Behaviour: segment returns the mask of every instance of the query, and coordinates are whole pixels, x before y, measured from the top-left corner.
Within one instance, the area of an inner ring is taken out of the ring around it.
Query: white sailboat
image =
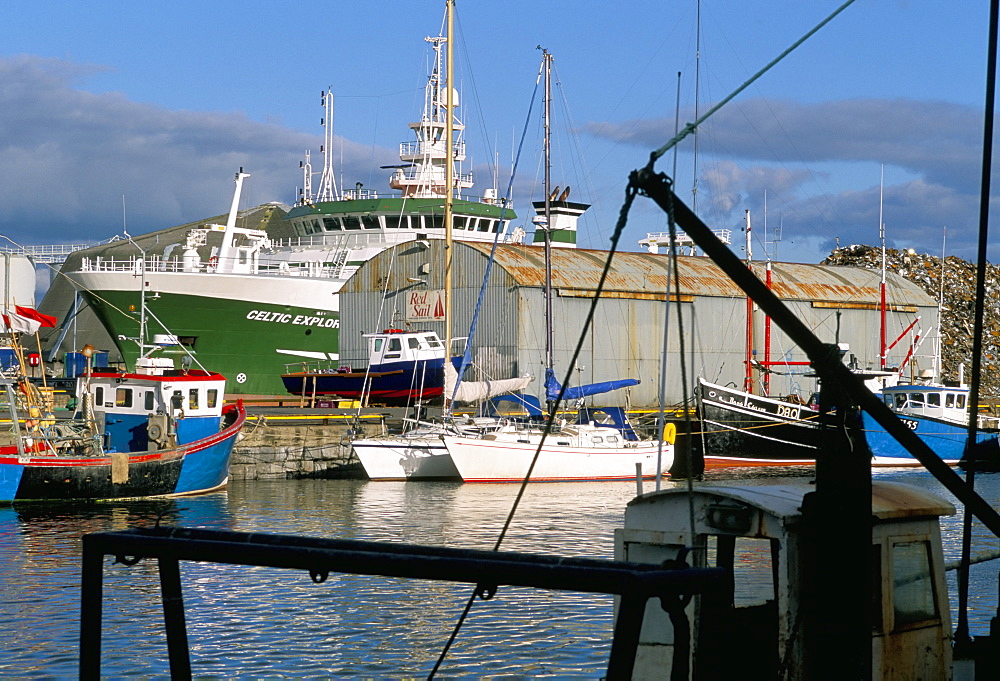
[[[442,440],[446,434],[479,437],[501,425],[493,418],[457,418],[450,415],[450,401],[473,401],[520,390],[533,379],[529,376],[477,384],[463,384],[456,390],[457,374],[446,352],[444,371],[445,419],[439,423],[409,421],[414,427],[399,435],[386,435],[354,441],[352,447],[370,480],[458,479],[459,475]],[[432,134],[436,140],[443,132],[446,151],[444,186],[449,188],[444,197],[445,240],[448,245],[445,266],[445,348],[451,349],[451,245],[453,221],[452,210],[455,192],[463,187],[454,175],[454,90],[451,83],[453,62],[453,4],[447,2],[447,36],[429,40],[439,47],[442,42],[446,45],[447,64],[443,69],[439,59],[434,73],[445,86],[435,90],[436,96],[444,95],[445,101],[436,101],[432,108],[445,114],[435,119]]]
[[[668,470],[673,460],[673,444],[638,440],[632,431],[589,421],[571,425],[562,424],[549,434],[536,425],[510,423],[479,437],[445,434],[443,439],[458,474],[467,482],[520,482],[530,475],[532,481],[632,480],[638,474],[645,478],[655,477],[658,471]],[[552,55],[543,49],[545,124],[545,185],[544,220],[537,221],[545,236],[546,288],[546,393],[549,400],[580,398],[638,382],[633,380],[562,389],[555,380],[552,367],[551,238],[553,208],[566,207],[568,192],[559,197],[550,188],[551,73]]]

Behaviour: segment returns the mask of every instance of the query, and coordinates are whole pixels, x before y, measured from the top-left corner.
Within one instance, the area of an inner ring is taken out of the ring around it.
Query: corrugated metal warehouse
[[[656,406],[665,327],[668,332],[665,394],[667,404],[677,404],[694,391],[690,383],[700,376],[713,382],[743,386],[747,338],[746,298],[707,257],[679,256],[680,304],[665,305],[669,256],[648,253],[617,252],[594,321],[570,379],[572,385],[623,378],[640,378],[639,386],[590,398],[596,405]],[[440,300],[444,285],[444,242],[411,242],[383,252],[362,266],[341,291],[341,363],[362,365],[368,356],[362,334],[390,327],[435,331],[444,338]],[[543,396],[545,331],[544,252],[541,247],[507,244],[498,246],[478,324],[473,351],[476,368],[470,380],[532,374],[537,377],[529,392]],[[784,263],[772,264],[772,289],[823,341],[846,343],[862,367],[877,367],[880,342],[880,272],[854,268]],[[594,250],[556,248],[552,250],[554,365],[558,380],[564,380],[608,253]],[[935,301],[915,285],[892,273],[886,275],[889,306],[886,335],[890,345],[916,318],[920,319],[888,353],[888,365],[899,366],[918,334],[924,339],[907,374],[933,369],[932,350],[938,335],[938,310]],[[490,254],[489,244],[454,243],[452,336],[466,337]],[[813,379],[803,376],[807,366],[772,367],[771,394],[799,392],[807,396],[815,387]],[[777,327],[771,326],[771,360],[802,361],[805,357]],[[754,358],[764,359],[765,319],[758,310],[754,315]],[[682,312],[689,384],[686,393],[682,388],[678,308]],[[755,263],[755,269],[763,280],[764,263]]]

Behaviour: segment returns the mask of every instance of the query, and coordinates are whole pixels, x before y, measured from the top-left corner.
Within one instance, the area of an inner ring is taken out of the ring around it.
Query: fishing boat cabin
[[[656,599],[647,603],[633,678],[673,678],[671,670],[686,664],[691,671],[688,678],[801,679],[804,673],[804,642],[800,614],[805,583],[803,545],[807,539],[802,520],[803,497],[815,488],[808,485],[762,485],[741,487],[703,487],[692,492],[677,488],[642,495],[628,504],[623,528],[615,532],[615,560],[649,563],[682,560],[694,567],[722,567],[733,571],[733,591],[717,602],[695,597],[685,607],[688,632],[677,628]],[[899,483],[872,483],[872,600],[872,679],[950,679],[952,658],[951,629],[938,517],[955,513],[953,505],[924,490]]]

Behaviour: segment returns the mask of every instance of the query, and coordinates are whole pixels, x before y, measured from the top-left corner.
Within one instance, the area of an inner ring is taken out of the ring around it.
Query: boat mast
[[[318,192],[316,197],[317,201],[334,201],[339,199],[333,169],[333,113],[334,97],[332,89],[328,89],[321,94],[325,115],[321,122],[324,132],[324,143],[321,151],[323,155],[323,168]]]
[[[551,370],[553,366],[552,292],[551,233],[552,222],[551,213],[551,180],[550,176],[551,166],[550,148],[551,126],[551,69],[552,55],[543,47],[544,97],[544,134],[543,138],[544,156],[544,206],[545,222],[544,229],[545,291],[545,318],[546,322],[545,333],[546,352],[545,357],[547,369]]]
[[[752,363],[753,355],[753,300],[747,295],[746,300],[746,332],[745,363],[746,369],[744,387],[744,392],[753,394],[753,367]],[[746,265],[749,270],[753,272],[752,257],[752,240],[750,210],[745,210]]]
[[[445,289],[444,293],[445,303],[445,362],[451,362],[452,274],[453,250],[453,236],[452,231],[454,188],[454,159],[453,136],[454,90],[452,82],[452,72],[454,60],[453,37],[453,19],[455,0],[446,0],[447,31],[446,36],[446,71],[445,75],[446,93],[446,115],[445,138],[446,151],[444,220],[445,236]],[[446,401],[450,404],[450,396],[445,396]]]
[[[886,333],[886,262],[885,231],[883,219],[883,197],[884,175],[884,164],[881,171],[880,183],[879,224],[879,234],[881,245],[881,265],[880,298],[880,369],[885,370],[887,364]]]

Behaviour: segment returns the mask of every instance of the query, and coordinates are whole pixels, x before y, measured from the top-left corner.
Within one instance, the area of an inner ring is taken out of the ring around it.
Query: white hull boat
[[[566,427],[548,436],[530,476],[530,481],[593,481],[634,480],[638,474],[645,478],[654,478],[658,471],[665,473],[673,463],[673,445],[654,441],[627,441],[616,428],[583,424]],[[456,469],[464,482],[520,482],[524,480],[541,440],[541,430],[528,431],[506,428],[483,438],[445,436],[444,441]]]

